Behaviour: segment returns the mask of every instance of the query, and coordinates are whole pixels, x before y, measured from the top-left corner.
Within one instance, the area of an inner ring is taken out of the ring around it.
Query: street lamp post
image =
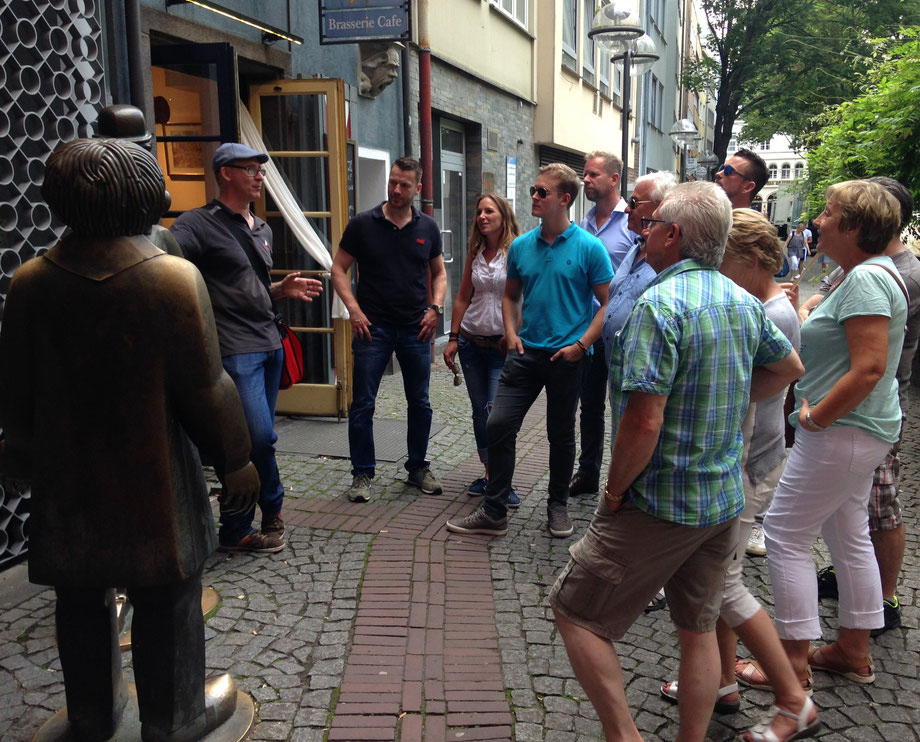
[[[675,143],[679,146],[681,155],[680,176],[682,182],[685,178],[685,147],[700,139],[698,132],[693,122],[686,118],[676,121],[669,131],[669,134]]]
[[[621,153],[623,168],[621,180],[621,196],[626,197],[628,190],[629,136],[628,131],[629,120],[631,113],[631,76],[641,75],[651,67],[659,58],[653,41],[639,24],[637,9],[631,0],[613,0],[600,8],[595,15],[588,35],[596,41],[601,49],[612,55],[612,61],[623,61],[623,90],[621,126],[622,130],[622,140]]]

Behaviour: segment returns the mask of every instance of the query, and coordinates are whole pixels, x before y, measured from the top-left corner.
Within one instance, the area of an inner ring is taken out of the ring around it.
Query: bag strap
[[[892,271],[887,266],[876,263],[872,263],[871,266],[879,267],[887,272],[892,277],[904,296],[908,309],[910,306],[910,301],[908,293],[901,279]]]
[[[271,295],[270,287],[271,283],[267,269],[264,263],[255,252],[249,236],[244,234],[241,227],[225,210],[220,204],[213,203],[206,209],[226,227],[232,236],[236,239],[246,255],[254,271],[267,292],[274,308],[274,301]]]

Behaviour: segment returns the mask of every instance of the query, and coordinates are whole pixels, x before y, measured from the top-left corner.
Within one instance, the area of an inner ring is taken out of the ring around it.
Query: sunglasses
[[[531,186],[529,190],[531,198],[536,194],[540,199],[544,199],[551,193],[559,193],[550,191],[543,187],[537,187]]]
[[[226,167],[243,170],[250,177],[254,177],[257,175],[261,175],[264,177],[266,173],[265,169],[261,167],[255,168],[251,166],[226,165]]]
[[[654,223],[660,223],[665,224],[670,223],[666,220],[659,219],[648,217],[642,217],[641,220],[641,225],[643,230],[651,228]]]
[[[628,198],[627,205],[630,209],[635,210],[639,204],[650,203],[654,201],[650,200],[645,200],[641,201],[637,200],[635,196]]]
[[[724,174],[726,176],[737,175],[743,179],[752,181],[753,179],[747,176],[730,165],[723,165],[717,170],[717,174],[720,173]]]

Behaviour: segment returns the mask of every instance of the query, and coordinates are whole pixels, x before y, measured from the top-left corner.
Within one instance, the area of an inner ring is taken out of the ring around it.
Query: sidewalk
[[[504,538],[449,536],[443,526],[449,516],[470,511],[478,501],[465,495],[465,485],[480,475],[466,392],[438,362],[432,375],[431,396],[436,418],[445,426],[430,443],[431,467],[445,485],[444,496],[428,497],[405,485],[402,463],[379,465],[370,504],[351,504],[341,495],[351,480],[348,460],[280,455],[282,479],[288,489],[284,512],[289,546],[276,555],[214,555],[206,566],[204,582],[217,590],[222,602],[206,624],[208,670],[231,672],[258,703],[257,722],[248,739],[317,742],[324,740],[512,740],[558,742],[602,739],[597,717],[573,675],[546,603],[546,594],[568,557],[567,548],[575,539],[552,539],[546,529],[547,449],[543,398],[534,406],[519,437],[515,485],[523,500]],[[920,682],[917,677],[919,569],[915,485],[920,477],[920,441],[917,434],[920,395],[916,394],[905,436],[902,486],[908,544],[900,593],[904,626],[873,641],[877,683],[866,688],[817,672],[815,699],[831,739],[917,740],[920,727]],[[21,565],[0,578],[0,740],[26,740],[65,703],[54,638],[52,591],[25,584]],[[674,739],[678,710],[657,696],[661,681],[677,677],[677,641],[666,610],[641,617],[619,647],[633,716],[646,739]],[[713,718],[708,738],[725,741],[756,722],[770,707],[771,694],[743,689],[741,713]],[[384,378],[377,407],[380,418],[403,416],[401,378]],[[770,604],[765,558],[747,559],[746,582]],[[569,502],[576,537],[584,531],[595,506],[591,496]],[[835,604],[826,600],[822,608],[828,641],[836,634]],[[828,560],[821,547],[815,557],[822,567]]]

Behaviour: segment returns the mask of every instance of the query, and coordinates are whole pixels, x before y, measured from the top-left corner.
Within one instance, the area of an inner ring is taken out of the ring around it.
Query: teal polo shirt
[[[510,247],[507,263],[507,277],[522,282],[522,323],[518,334],[526,348],[554,351],[573,343],[585,333],[595,314],[594,300],[594,285],[609,284],[613,276],[612,266],[603,242],[572,222],[568,229],[550,244],[543,238],[540,226],[515,239]]]

